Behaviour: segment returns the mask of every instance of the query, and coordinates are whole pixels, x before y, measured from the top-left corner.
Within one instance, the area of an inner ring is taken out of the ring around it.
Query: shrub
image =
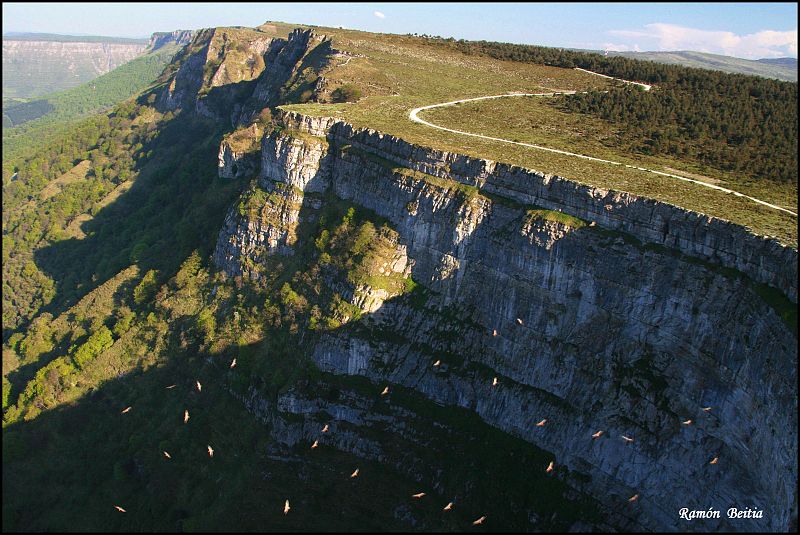
[[[360,89],[354,85],[348,83],[334,90],[331,95],[333,102],[337,103],[346,102],[354,102],[358,100],[362,97],[362,93]]]

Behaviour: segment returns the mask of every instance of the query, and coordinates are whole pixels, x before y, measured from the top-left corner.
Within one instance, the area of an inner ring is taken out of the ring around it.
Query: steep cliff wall
[[[602,190],[516,168],[417,147],[395,138],[335,121],[288,114],[283,117],[285,129],[262,138],[260,188],[270,193],[231,211],[219,238],[214,261],[230,274],[247,273],[268,255],[292,255],[302,220],[314,220],[325,199],[345,199],[386,218],[404,249],[413,279],[427,288],[424,300],[390,296],[370,305],[356,330],[334,330],[322,336],[311,354],[319,369],[339,377],[363,376],[378,384],[400,385],[442,406],[468,409],[492,426],[552,453],[572,487],[596,497],[628,529],[785,530],[797,511],[796,335],[758,293],[759,283],[771,284],[796,303],[797,252],[726,222],[627,194]],[[722,518],[688,525],[677,516],[681,507],[696,509],[760,508],[764,517],[745,521]],[[299,402],[288,393],[279,398],[278,411],[313,419],[323,408],[311,401]],[[312,436],[304,425],[287,423],[289,442]],[[371,450],[354,438],[338,445],[356,451]],[[366,434],[372,423],[354,420],[353,425]],[[626,501],[632,494],[640,495],[635,506]]]
[[[171,44],[176,44],[182,46],[191,42],[196,32],[192,30],[176,30],[171,32],[156,32],[152,34],[148,46],[149,50],[153,51]]]
[[[239,28],[215,28],[198,31],[175,63],[177,70],[168,77],[165,89],[158,95],[158,105],[163,111],[190,110],[206,117],[227,122],[234,126],[251,124],[262,110],[279,103],[288,93],[305,91],[314,86],[316,79],[312,73],[324,66],[331,49],[329,40],[309,30],[294,30],[286,39],[270,38],[260,32]]]

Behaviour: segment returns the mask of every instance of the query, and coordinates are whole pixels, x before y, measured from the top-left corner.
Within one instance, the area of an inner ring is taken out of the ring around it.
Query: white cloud
[[[797,29],[789,31],[781,31],[765,30],[750,34],[738,35],[729,31],[712,31],[686,27],[663,23],[646,24],[642,30],[612,30],[607,33],[617,37],[635,39],[645,49],[666,51],[691,50],[753,59],[790,56],[797,57],[797,44],[798,38]]]
[[[374,11],[373,13],[375,17],[382,19],[385,19],[386,17],[387,16],[383,13],[379,11]]]
[[[609,43],[604,43],[601,48],[606,51],[623,52],[632,51],[637,52],[641,51],[638,43],[631,44]]]

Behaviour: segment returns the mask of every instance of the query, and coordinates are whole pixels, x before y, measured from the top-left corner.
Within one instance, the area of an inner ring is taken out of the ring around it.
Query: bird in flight
[[[124,414],[130,411],[133,408],[130,406],[121,411],[121,414]]]
[[[716,457],[712,459],[709,464],[711,464],[713,465],[718,463],[718,457]]]
[[[630,502],[634,502],[638,499],[639,495],[637,494],[634,495],[627,500]]]
[[[492,384],[492,386],[497,386],[498,382],[498,378],[496,377],[494,377]]]
[[[289,501],[288,498],[285,502],[283,511],[285,515],[289,513],[290,507]]]
[[[126,513],[126,510],[121,507],[117,505],[113,506],[119,511],[123,513]]]
[[[547,420],[548,419],[543,419],[535,425],[538,427],[542,427],[546,424]]]
[[[329,425],[327,424],[325,424],[321,431],[323,433],[324,433],[328,432],[329,428]]]
[[[202,386],[200,382],[198,381],[196,381],[196,384],[198,392],[201,392],[202,388]]]
[[[315,440],[311,447],[311,449],[314,449],[318,447],[318,440]]]
[[[231,369],[235,367],[236,365],[236,358],[234,358],[231,363],[230,366]]]
[[[712,407],[708,406],[710,407],[705,407],[701,409],[705,412],[708,412],[712,410]]]
[[[213,448],[209,445],[208,444],[207,448],[209,456],[209,457],[213,457],[214,453],[214,452]]]
[[[627,442],[625,443],[630,443],[634,441],[634,439],[626,436],[625,435],[621,435],[621,438]]]
[[[484,524],[482,523],[486,520],[486,516],[482,516],[476,520],[471,524],[476,525],[477,525]]]
[[[350,478],[354,478],[358,476],[359,472],[359,470],[358,468],[351,474]]]
[[[437,360],[433,365],[434,367],[438,367],[441,363],[441,360]]]
[[[168,452],[164,451],[162,452],[167,459],[171,459],[171,455]]]
[[[425,496],[427,494],[424,492],[419,492],[421,493],[413,494],[412,497],[415,498],[419,499]]]
[[[452,510],[453,504],[453,502],[449,502],[443,509],[443,511],[448,511]]]
[[[189,414],[188,410],[185,410],[184,415],[184,423],[187,423],[189,419]]]
[[[682,422],[683,425],[688,425],[692,424],[692,420],[691,419],[687,419],[687,420]]]
[[[595,439],[601,437],[604,432],[601,430],[597,432],[593,434],[592,433],[592,438]]]
[[[164,389],[171,389],[177,386],[175,385],[177,384],[173,384],[173,385],[168,386]]]
[[[382,395],[387,395],[389,392],[389,386],[385,387],[381,394]]]
[[[546,473],[550,473],[554,468],[554,461],[551,461],[548,466],[546,470]]]

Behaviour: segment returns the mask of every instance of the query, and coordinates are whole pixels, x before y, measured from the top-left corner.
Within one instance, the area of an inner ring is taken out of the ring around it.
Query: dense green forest
[[[534,63],[569,68],[578,67],[611,76],[656,85],[650,92],[635,87],[625,86],[613,91],[571,95],[550,102],[565,111],[595,115],[621,128],[621,142],[626,150],[648,154],[663,154],[681,158],[691,158],[722,170],[744,173],[753,177],[773,181],[797,183],[797,106],[798,100],[797,83],[657,63],[554,48],[482,41],[478,42],[427,37],[430,43],[455,49],[468,54],[486,55],[497,59]]]
[[[28,151],[33,148],[42,146],[42,138],[54,138],[62,132],[69,130],[76,120],[104,110],[138,93],[152,83],[161,73],[179,48],[177,45],[170,45],[124,64],[116,69],[78,87],[27,102],[5,105],[3,111],[3,159],[13,158],[20,152]]]

